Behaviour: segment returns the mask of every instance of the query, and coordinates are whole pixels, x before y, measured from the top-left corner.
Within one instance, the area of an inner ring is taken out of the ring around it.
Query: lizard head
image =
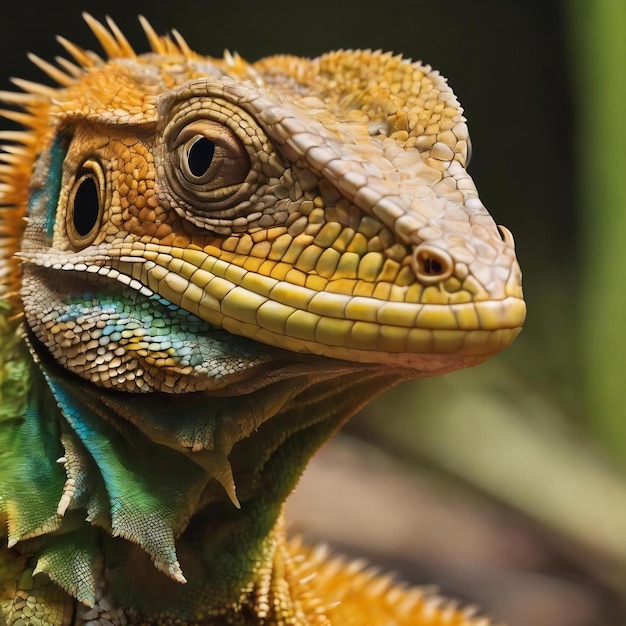
[[[428,67],[390,55],[370,52],[335,52],[313,60],[290,57],[269,58],[252,65],[229,55],[220,60],[198,57],[182,43],[153,37],[154,54],[136,56],[123,40],[98,27],[94,29],[111,57],[106,61],[64,42],[76,62],[67,73],[38,61],[62,86],[53,89],[20,82],[30,94],[22,97],[36,122],[27,140],[29,157],[37,156],[29,186],[28,220],[20,255],[24,268],[22,296],[29,325],[65,366],[99,384],[122,389],[191,390],[217,384],[207,371],[229,372],[242,366],[214,362],[195,347],[223,331],[233,338],[237,359],[257,364],[283,351],[400,369],[405,376],[438,374],[481,362],[509,344],[521,329],[526,313],[512,235],[489,216],[466,169],[470,141],[462,110],[444,79]],[[102,362],[103,342],[116,357],[113,365]],[[169,372],[166,383],[149,373],[153,368]]]
[[[480,363],[512,342],[525,320],[521,276],[510,232],[497,226],[480,201],[467,169],[469,138],[461,108],[444,79],[425,65],[370,51],[330,53],[314,60],[280,56],[249,64],[236,55],[212,60],[193,53],[179,36],[160,37],[144,22],[153,53],[137,56],[113,22],[108,27],[86,17],[108,55],[105,59],[60,39],[73,60],[61,59],[58,66],[32,58],[58,85],[51,87],[16,79],[22,93],[2,92],[0,99],[21,109],[0,112],[27,129],[0,133],[8,143],[0,154],[0,296],[9,302],[13,321],[26,321],[30,361],[20,351],[21,401],[6,403],[17,409],[10,454],[0,455],[0,470],[11,478],[0,485],[0,521],[7,516],[9,543],[38,551],[42,534],[52,547],[36,565],[85,604],[95,603],[98,551],[108,549],[99,532],[130,540],[123,558],[113,555],[114,566],[129,569],[109,581],[121,598],[145,551],[174,581],[185,581],[174,548],[174,537],[196,581],[184,592],[190,607],[217,588],[226,591],[217,608],[238,598],[254,565],[245,560],[269,550],[267,537],[308,458],[350,415],[375,394],[405,378],[437,374]],[[163,601],[162,585],[153,581],[141,585],[148,615]],[[235,512],[217,482],[242,510]],[[234,553],[241,558],[240,568],[231,566]]]

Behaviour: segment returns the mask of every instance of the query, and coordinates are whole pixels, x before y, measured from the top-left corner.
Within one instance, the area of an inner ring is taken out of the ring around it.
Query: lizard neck
[[[270,596],[279,593],[281,606],[294,601],[285,577],[284,545],[279,522],[284,503],[314,452],[361,406],[384,389],[398,382],[398,372],[367,366],[316,367],[264,385],[244,395],[218,395],[202,392],[179,395],[122,393],[99,389],[65,373],[41,356],[46,379],[58,407],[56,426],[65,451],[65,471],[71,487],[70,504],[56,530],[42,538],[51,545],[70,532],[83,547],[85,566],[93,579],[92,590],[79,581],[69,584],[51,568],[47,573],[87,605],[111,604],[122,608],[128,620],[161,619],[170,613],[185,623],[198,623],[207,615],[224,613],[224,607],[232,607],[233,615],[240,615],[247,605],[255,616],[262,606],[275,606]]]
[[[128,546],[120,546],[127,554],[117,561],[124,570],[110,576],[110,590],[121,606],[130,606],[143,616],[167,615],[169,606],[177,606],[177,616],[181,617],[181,607],[186,607],[187,619],[191,622],[213,612],[224,614],[224,607],[233,607],[233,615],[241,615],[247,605],[256,617],[264,606],[271,613],[277,596],[282,609],[296,601],[294,590],[289,588],[288,565],[285,556],[281,515],[285,500],[293,489],[312,455],[359,407],[395,381],[377,370],[348,372],[337,378],[322,377],[316,382],[314,376],[276,384],[280,388],[288,387],[293,397],[270,419],[263,423],[255,433],[235,444],[229,456],[241,508],[237,509],[224,495],[220,486],[214,481],[208,484],[200,499],[200,507],[175,543],[180,563],[188,582],[181,586],[150,568],[147,554],[132,546],[133,558],[128,558]],[[138,571],[151,576],[151,581],[139,581],[142,597],[138,602],[136,589],[131,589],[127,581],[136,578]]]

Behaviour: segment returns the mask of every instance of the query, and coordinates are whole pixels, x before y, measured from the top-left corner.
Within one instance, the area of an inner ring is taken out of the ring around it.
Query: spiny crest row
[[[83,70],[103,65],[105,60],[93,51],[84,49],[58,35],[57,39],[74,61],[61,57],[55,59],[60,67],[55,66],[34,54],[28,54],[30,60],[60,86],[65,87],[69,86],[82,76]],[[103,48],[108,59],[123,58],[136,58],[137,54],[117,25],[110,17],[105,18],[109,28],[88,13],[83,13],[83,17]],[[171,30],[172,38],[168,35],[161,36],[156,33],[146,18],[139,16],[138,18],[146,36],[152,52],[161,55],[181,55],[188,60],[197,60],[200,56],[192,50],[177,30]],[[19,79],[11,80],[26,93],[1,92],[0,99],[9,104],[25,107],[35,103],[41,98],[52,98],[56,89],[45,85]],[[232,62],[232,57],[226,52],[225,59]]]

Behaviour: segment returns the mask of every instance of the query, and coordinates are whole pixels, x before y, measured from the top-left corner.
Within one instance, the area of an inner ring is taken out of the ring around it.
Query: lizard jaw
[[[374,364],[405,370],[412,376],[432,376],[479,364],[509,345],[521,330],[526,310],[518,279],[514,275],[509,293],[500,299],[488,299],[450,304],[383,301],[371,297],[322,292],[248,272],[198,251],[146,245],[139,256],[108,257],[106,265],[89,260],[85,254],[48,251],[43,262],[41,256],[22,253],[21,257],[30,264],[47,266],[50,271],[81,271],[81,275],[113,285],[118,284],[144,298],[159,297],[206,322],[215,329],[220,328],[232,335],[256,341],[254,351],[263,354],[278,348],[309,357],[314,355],[361,364]],[[163,259],[177,259],[176,271],[169,270]]]
[[[479,364],[509,346],[522,329],[526,314],[526,305],[522,295],[519,267],[515,263],[497,298],[482,292],[472,301],[457,301],[439,284],[426,289],[421,302],[384,300],[369,296],[317,290],[250,271],[199,250],[168,248],[148,245],[142,246],[139,256],[129,255],[112,261],[113,266],[125,275],[138,276],[141,282],[163,297],[208,322],[233,334],[296,353],[316,355],[364,364],[377,364],[410,370],[413,376],[436,375]]]

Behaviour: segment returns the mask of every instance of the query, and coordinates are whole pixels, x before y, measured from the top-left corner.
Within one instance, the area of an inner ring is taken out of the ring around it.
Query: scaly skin
[[[2,93],[2,100],[21,109],[3,112],[26,129],[3,133],[0,197],[3,314],[0,318],[0,514],[8,541],[0,550],[0,621],[9,624],[389,624],[477,625],[484,622],[415,590],[407,590],[284,539],[281,508],[313,452],[355,411],[383,389],[412,377],[438,374],[478,364],[507,346],[520,330],[526,314],[512,236],[488,215],[466,170],[469,139],[461,108],[443,79],[428,67],[386,54],[364,51],[331,53],[314,60],[280,56],[249,64],[237,56],[214,59],[197,56],[179,36],[159,37],[144,23],[153,53],[137,56],[112,21],[108,28],[86,16],[107,55],[107,60],[60,39],[72,58],[55,65],[32,58],[59,86],[16,81],[23,93]]]

